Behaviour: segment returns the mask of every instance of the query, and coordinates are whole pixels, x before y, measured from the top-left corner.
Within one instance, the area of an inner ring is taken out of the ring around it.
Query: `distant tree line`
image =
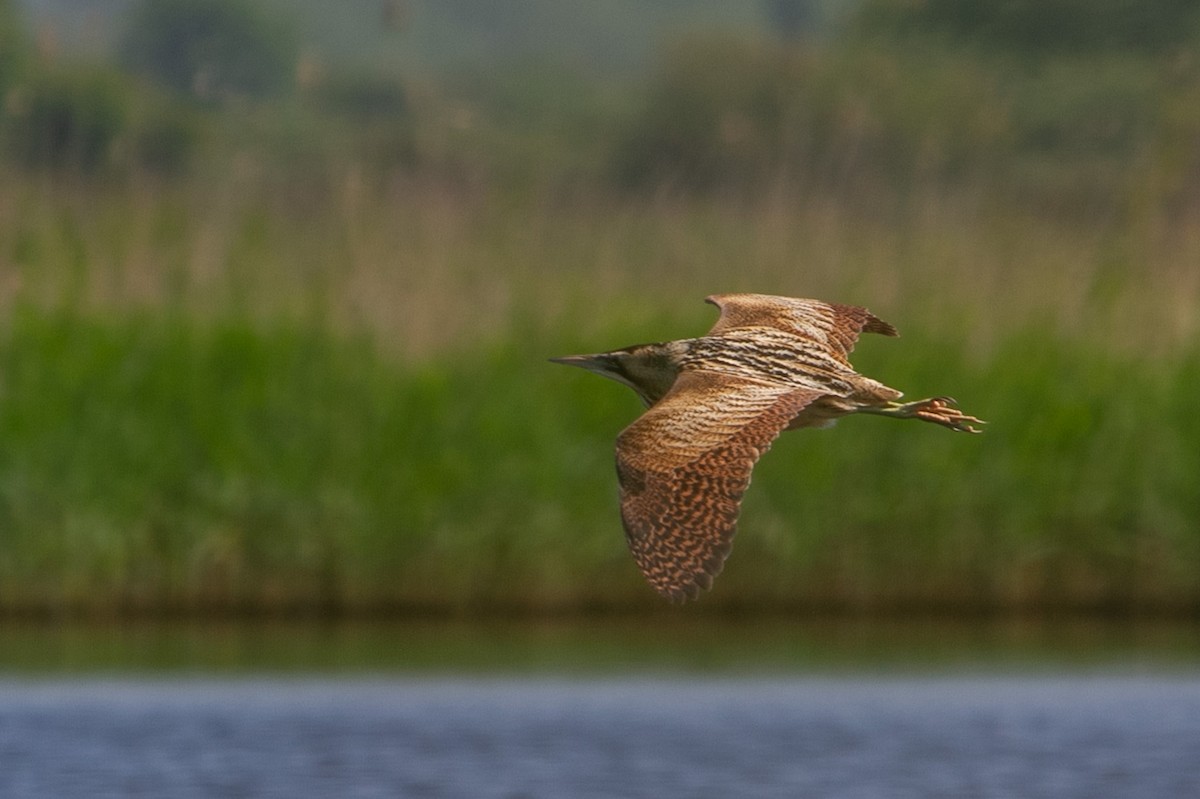
[[[166,174],[186,170],[225,108],[276,102],[299,114],[260,115],[260,119],[320,121],[322,135],[331,130],[339,150],[368,161],[400,166],[416,162],[414,123],[494,127],[464,159],[502,159],[508,142],[496,130],[516,117],[523,134],[557,126],[605,153],[605,177],[626,185],[675,185],[698,189],[766,180],[821,164],[833,171],[957,171],[1005,154],[1124,158],[1155,135],[1162,119],[1179,129],[1200,128],[1200,62],[1186,56],[1200,47],[1200,2],[1191,0],[1020,0],[761,0],[773,36],[697,38],[666,48],[657,70],[616,102],[617,112],[597,121],[595,109],[579,110],[542,70],[508,80],[479,81],[479,96],[464,96],[462,76],[427,85],[419,106],[395,75],[363,69],[333,68],[302,57],[297,33],[276,13],[281,6],[252,0],[132,0],[117,47],[119,69],[65,62],[28,67],[37,58],[14,0],[0,0],[0,148],[18,165],[100,172],[119,161]],[[456,13],[508,19],[501,3],[455,0]],[[836,38],[809,41],[838,3],[846,10]],[[393,0],[377,6],[388,28],[405,25],[407,5]],[[578,140],[570,140],[559,161],[580,160]],[[526,2],[519,13],[536,17],[538,3]],[[443,149],[450,136],[425,136]],[[292,143],[320,136],[292,136]]]
[[[624,183],[654,187],[666,184],[686,189],[760,185],[765,180],[810,180],[814,173],[890,175],[962,175],[1023,162],[1032,177],[1114,173],[1137,152],[1174,152],[1183,166],[1186,154],[1172,144],[1200,134],[1200,64],[1192,54],[1200,49],[1200,4],[1192,0],[1006,0],[1000,3],[965,0],[863,0],[837,39],[815,48],[789,46],[812,25],[819,5],[811,0],[766,0],[781,44],[723,38],[695,39],[670,49],[647,83],[646,99],[616,148],[615,172]]]
[[[121,48],[121,61],[132,71],[143,74],[176,91],[209,100],[235,96],[263,97],[283,93],[292,86],[298,54],[297,38],[280,21],[265,14],[257,4],[241,0],[140,0],[134,8]]]
[[[268,103],[296,95],[299,74],[304,81],[305,99],[316,112],[355,121],[370,152],[386,152],[387,160],[407,159],[410,142],[404,124],[409,112],[408,96],[396,78],[367,71],[337,71],[329,74],[302,61],[297,36],[287,23],[254,0],[136,0],[128,10],[125,29],[117,44],[117,69],[97,64],[45,61],[35,69],[27,68],[36,57],[14,0],[0,0],[0,148],[20,166],[97,173],[123,162],[158,172],[177,172],[187,169],[205,134],[205,117],[230,102]],[[402,4],[384,5],[399,25]]]
[[[864,7],[861,20],[869,26],[889,32],[939,32],[955,41],[1037,55],[1092,52],[1133,51],[1152,53],[1196,43],[1200,18],[1200,4],[1193,0],[1007,0],[992,2],[968,0],[870,0]]]

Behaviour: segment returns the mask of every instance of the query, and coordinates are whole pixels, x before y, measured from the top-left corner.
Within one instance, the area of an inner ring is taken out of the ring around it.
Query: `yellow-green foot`
[[[956,431],[974,433],[982,432],[971,425],[974,424],[986,424],[982,420],[963,413],[955,407],[956,401],[949,397],[935,397],[894,406],[895,415],[911,418],[915,418],[940,425]]]

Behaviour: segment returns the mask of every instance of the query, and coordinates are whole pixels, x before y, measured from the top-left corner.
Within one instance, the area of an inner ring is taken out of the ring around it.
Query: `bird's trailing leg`
[[[956,431],[975,433],[982,432],[972,427],[972,423],[985,425],[985,422],[975,417],[964,414],[955,407],[956,401],[949,397],[936,397],[905,403],[892,402],[880,407],[866,407],[859,410],[863,412],[899,418],[913,418],[937,424]]]

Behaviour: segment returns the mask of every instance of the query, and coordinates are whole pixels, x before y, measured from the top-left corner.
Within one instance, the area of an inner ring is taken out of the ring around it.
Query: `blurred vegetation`
[[[131,70],[145,74],[173,90],[207,100],[220,100],[238,96],[263,97],[282,93],[291,87],[298,48],[286,28],[269,17],[253,3],[246,0],[142,0],[132,11],[128,29],[121,47],[122,62]]]
[[[733,187],[758,191],[764,183],[835,185],[843,181],[883,180],[900,187],[917,182],[975,184],[1060,206],[1102,192],[1123,194],[1163,179],[1164,173],[1191,175],[1180,199],[1195,200],[1195,141],[1200,135],[1200,112],[1195,114],[1200,65],[1190,54],[1200,39],[1189,4],[1176,4],[1121,30],[1140,38],[1106,40],[1107,28],[1093,34],[1094,48],[1076,47],[1074,37],[1088,27],[1079,21],[1108,18],[1070,0],[1046,4],[897,3],[881,0],[866,3],[836,44],[801,46],[740,39],[690,40],[670,51],[650,84],[644,104],[629,120],[615,158],[617,174],[626,182],[655,187],[666,181],[688,188]],[[1047,12],[1063,19],[1060,26],[1044,25]],[[1115,3],[1140,15],[1143,7]]]
[[[1177,54],[1195,45],[1200,28],[1200,8],[1188,0],[1155,0],[1143,3],[1114,0],[1013,0],[1000,3],[972,3],[959,0],[926,0],[916,3],[905,0],[869,0],[861,18],[864,25],[890,37],[900,34],[926,39],[932,34],[958,45],[971,45],[998,51],[1017,52],[1026,56],[1056,57],[1084,54],[1108,56],[1118,52],[1138,52],[1146,55]]]
[[[632,392],[545,364],[552,355],[700,334],[712,320],[703,295],[741,289],[863,303],[902,329],[901,341],[864,340],[854,358],[861,370],[918,397],[950,392],[992,425],[977,439],[870,418],[782,438],[758,470],[732,560],[706,605],[717,607],[1185,610],[1200,608],[1200,430],[1191,406],[1200,371],[1200,84],[1195,17],[1182,3],[1154,4],[1134,28],[1110,31],[1070,0],[1038,5],[1064,24],[1032,31],[1033,4],[761,3],[758,26],[682,36],[634,78],[519,47],[487,69],[404,70],[395,61],[333,60],[296,34],[278,4],[201,0],[133,4],[113,53],[120,68],[62,56],[0,0],[0,442],[0,610],[225,611],[658,607],[623,548],[611,464],[612,437],[640,411]],[[150,57],[150,33],[204,12],[168,61]],[[382,32],[400,42],[432,12],[416,2]],[[466,0],[452,5],[468,30],[481,23]]]
[[[4,97],[24,67],[27,56],[25,39],[22,25],[11,0],[0,0],[0,97]]]
[[[812,35],[820,26],[821,6],[816,0],[767,0],[766,5],[767,15],[772,26],[783,37],[791,39]]]
[[[106,71],[91,70],[81,71],[71,70],[39,74],[24,85],[22,95],[16,102],[8,132],[13,157],[22,165],[28,167],[52,167],[88,174],[102,169],[113,161],[118,140],[128,127],[129,93],[118,77]]]

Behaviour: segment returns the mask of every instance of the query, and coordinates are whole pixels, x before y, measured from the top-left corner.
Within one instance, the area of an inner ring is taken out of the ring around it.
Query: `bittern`
[[[900,403],[901,392],[856,372],[847,359],[862,331],[896,337],[896,329],[861,307],[794,298],[752,294],[723,294],[706,298],[720,309],[719,318],[707,335],[697,338],[632,346],[610,352],[554,358],[553,362],[581,367],[633,388],[649,410],[620,433],[615,444],[621,515],[631,553],[651,586],[674,603],[696,598],[701,589],[708,590],[730,552],[742,497],[750,482],[752,467],[783,430],[830,426],[842,415],[864,413],[929,422],[957,431],[976,433],[977,418],[963,414],[947,396]]]

